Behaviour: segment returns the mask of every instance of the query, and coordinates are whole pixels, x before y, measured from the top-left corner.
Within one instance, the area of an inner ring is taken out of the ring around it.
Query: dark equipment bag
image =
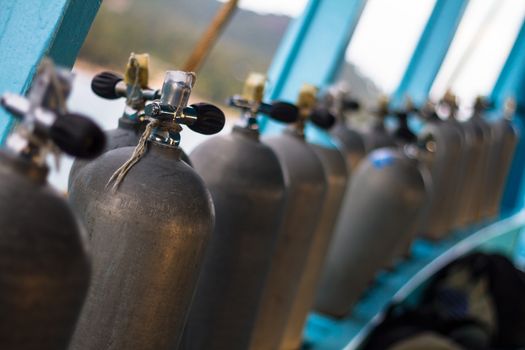
[[[525,349],[525,273],[515,267],[509,259],[499,254],[490,254],[475,252],[462,257],[452,262],[438,272],[423,292],[423,296],[417,307],[398,305],[392,305],[387,312],[384,320],[372,332],[363,348],[367,350],[436,349]]]

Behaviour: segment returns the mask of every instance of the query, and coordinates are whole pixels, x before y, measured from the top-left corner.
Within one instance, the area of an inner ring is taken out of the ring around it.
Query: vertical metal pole
[[[510,97],[515,99],[517,107],[516,115],[514,115],[513,122],[519,132],[520,138],[515,153],[502,201],[502,213],[508,213],[523,208],[525,201],[525,112],[525,21],[524,21],[509,55],[496,82],[491,94],[491,100],[494,102],[496,111],[502,111],[505,100]]]
[[[48,55],[54,59],[57,64],[64,66],[72,66],[88,31],[101,3],[101,0],[26,0],[22,1],[7,1],[3,3],[0,12],[0,60],[2,67],[0,71],[0,93],[8,91],[19,93],[24,93],[31,83],[37,67],[43,56]],[[3,141],[10,128],[11,119],[6,112],[0,110],[0,140]]]
[[[344,59],[345,52],[366,2],[365,0],[310,0],[302,14],[292,22],[279,47],[268,73],[269,85],[266,95],[269,100],[279,100],[295,101],[298,92],[302,84],[307,83],[315,85],[322,88],[333,82]],[[282,130],[282,125],[263,117],[260,124],[262,132],[271,133]],[[306,134],[312,138],[317,137],[319,142],[330,140],[324,133],[317,134],[310,126]]]
[[[437,0],[433,10],[425,27],[405,72],[398,87],[394,93],[391,101],[392,105],[398,107],[404,103],[404,99],[409,96],[417,106],[424,103],[440,68],[444,60],[469,0]]]
[[[223,5],[199,40],[185,64],[183,70],[186,71],[198,72],[204,63],[222,33],[231,20],[236,11],[239,0],[230,0],[225,4]]]

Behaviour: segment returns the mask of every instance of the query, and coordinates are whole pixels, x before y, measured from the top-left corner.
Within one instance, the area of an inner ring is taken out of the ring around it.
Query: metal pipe
[[[184,66],[183,70],[186,71],[196,72],[200,69],[220,35],[234,14],[239,0],[230,0],[221,8],[214,18],[210,25],[200,39]]]

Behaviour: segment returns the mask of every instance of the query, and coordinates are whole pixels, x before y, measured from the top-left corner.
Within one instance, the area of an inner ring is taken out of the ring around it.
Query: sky
[[[525,16],[525,0],[471,0],[444,63],[431,91],[431,96],[438,97],[449,87],[466,101],[471,101],[478,95],[486,95],[490,92],[510,50]],[[460,64],[460,60],[464,60],[464,64]]]
[[[476,95],[489,93],[509,51],[525,16],[525,0],[470,0],[461,23],[430,94],[435,98],[440,97],[447,88],[451,88],[466,101],[474,99]],[[346,54],[346,59],[356,65],[362,73],[369,77],[386,93],[393,92],[400,80],[436,0],[368,0]],[[308,0],[240,0],[240,7],[263,13],[273,13],[299,16]]]

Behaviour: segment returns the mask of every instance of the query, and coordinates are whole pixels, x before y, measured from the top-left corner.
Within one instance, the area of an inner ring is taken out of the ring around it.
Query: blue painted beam
[[[269,84],[266,96],[269,100],[284,100],[294,102],[302,84],[306,83],[315,85],[322,89],[334,81],[343,61],[347,47],[365,5],[366,0],[310,0],[303,13],[291,23],[281,43],[268,72]],[[282,129],[282,125],[262,117],[260,125],[263,133],[272,133]],[[307,136],[320,142],[329,141],[325,133],[317,133],[318,130],[310,127],[307,131]]]
[[[392,97],[392,105],[398,107],[402,105],[407,95],[410,96],[416,105],[420,105],[424,103],[435,79],[444,60],[459,24],[467,6],[469,0],[437,0],[433,10],[425,27],[405,72],[398,87]]]
[[[2,66],[0,70],[0,94],[7,91],[18,93],[24,93],[30,85],[37,67],[41,59],[48,54],[58,63],[64,66],[72,66],[82,44],[101,3],[101,0],[24,0],[22,1],[9,1],[3,2],[0,12],[0,60]],[[4,111],[0,111],[0,140],[3,141],[10,127],[11,119]]]
[[[520,139],[518,143],[509,175],[507,181],[506,189],[503,196],[502,205],[502,211],[505,213],[514,211],[524,207],[525,203],[525,99],[525,21],[524,21],[509,55],[495,84],[490,97],[493,102],[497,111],[501,111],[507,98],[511,97],[515,99],[518,107],[516,114],[513,118],[513,122],[520,134]]]

